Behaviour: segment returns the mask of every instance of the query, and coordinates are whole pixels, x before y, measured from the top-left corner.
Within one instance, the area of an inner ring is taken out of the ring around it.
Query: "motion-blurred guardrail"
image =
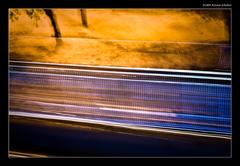
[[[136,129],[179,133],[180,134],[191,134],[207,136],[231,138],[231,73],[227,72],[198,71],[186,70],[158,69],[134,68],[111,67],[99,66],[70,65],[34,62],[10,61],[9,65],[10,85],[10,115],[73,121],[90,123],[113,126],[117,126]]]

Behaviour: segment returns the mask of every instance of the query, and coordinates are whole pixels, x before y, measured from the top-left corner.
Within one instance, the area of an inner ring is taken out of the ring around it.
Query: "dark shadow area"
[[[230,140],[213,138],[196,137],[185,135],[173,136],[169,135],[166,137],[164,133],[157,136],[143,135],[137,135],[133,133],[119,132],[114,132],[106,130],[101,130],[78,127],[72,127],[66,123],[65,128],[58,125],[63,122],[52,122],[56,124],[50,126],[51,122],[47,123],[44,119],[41,124],[33,120],[23,122],[15,122],[12,118],[10,128],[10,151],[30,152],[33,153],[35,152],[51,156],[98,156],[102,157],[107,156],[152,156],[191,157],[228,157],[230,154]]]

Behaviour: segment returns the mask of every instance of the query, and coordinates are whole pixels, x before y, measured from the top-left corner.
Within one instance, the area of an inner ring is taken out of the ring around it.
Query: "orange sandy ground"
[[[88,29],[82,27],[80,13],[78,10],[54,9],[63,37],[63,44],[56,49],[56,41],[52,36],[53,32],[48,19],[45,15],[42,15],[41,20],[38,21],[38,27],[35,26],[33,21],[22,12],[18,20],[13,22],[9,21],[10,25],[10,59],[19,60],[65,63],[118,66],[139,67],[170,68],[193,69],[211,69],[216,67],[219,54],[219,47],[206,45],[192,44],[161,43],[164,42],[193,42],[216,43],[224,43],[228,42],[229,36],[226,26],[222,19],[203,18],[198,14],[194,12],[175,10],[121,10],[99,9],[98,10],[88,9],[87,12],[89,27]]]

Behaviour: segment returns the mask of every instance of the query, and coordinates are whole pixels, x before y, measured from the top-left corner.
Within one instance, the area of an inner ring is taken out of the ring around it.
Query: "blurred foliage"
[[[15,21],[18,20],[19,16],[21,13],[19,10],[20,9],[10,9],[9,12],[9,17],[11,21]]]
[[[198,15],[201,16],[204,20],[209,21],[214,19],[218,19],[226,21],[227,20],[231,19],[230,14],[230,10],[199,10],[192,9],[188,10],[182,10],[189,14],[194,13],[200,14]]]
[[[23,13],[25,13],[28,17],[32,19],[35,26],[38,26],[38,22],[41,18],[41,17],[44,13],[45,12],[41,9],[10,9],[9,12],[10,19],[11,21],[15,21],[19,19],[19,16]]]

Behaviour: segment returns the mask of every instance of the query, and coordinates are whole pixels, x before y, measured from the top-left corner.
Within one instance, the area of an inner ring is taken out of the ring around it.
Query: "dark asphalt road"
[[[73,123],[66,121],[58,121],[12,116],[10,120],[11,123],[10,128],[10,152],[23,152],[29,156],[34,157],[34,155],[28,155],[31,154],[45,155],[51,157],[95,157],[143,157],[221,157],[229,157],[231,154],[231,141],[228,139],[187,135],[159,132],[152,132],[127,130],[120,127],[112,128],[106,126],[92,125],[81,123]]]

